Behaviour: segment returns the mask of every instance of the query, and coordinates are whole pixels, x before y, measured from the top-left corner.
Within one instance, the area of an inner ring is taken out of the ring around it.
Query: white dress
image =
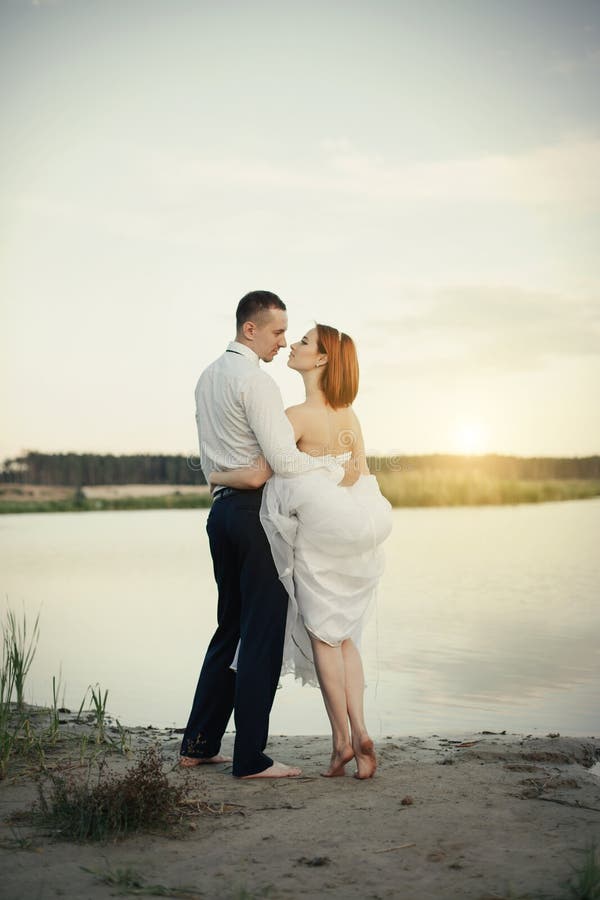
[[[389,534],[392,526],[391,506],[380,492],[375,475],[362,476],[351,486],[341,488],[326,469],[316,469],[293,477],[272,476],[264,488],[260,516],[280,579],[285,587],[289,597],[282,675],[292,672],[304,683],[317,684],[311,644],[307,629],[320,640],[334,646],[350,637],[359,647],[362,633],[384,565],[382,543]],[[342,464],[352,456],[349,452],[330,459]]]

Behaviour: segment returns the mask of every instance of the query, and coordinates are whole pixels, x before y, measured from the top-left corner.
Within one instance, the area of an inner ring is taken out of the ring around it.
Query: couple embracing
[[[360,424],[351,406],[358,389],[358,363],[353,339],[334,328],[319,324],[291,346],[288,363],[305,381],[306,401],[284,411],[280,390],[258,362],[271,362],[286,342],[287,316],[285,304],[271,291],[254,291],[241,298],[236,311],[237,334],[225,352],[202,373],[196,388],[196,412],[202,469],[211,487],[213,503],[206,523],[218,592],[217,627],[206,652],[181,748],[180,764],[185,767],[231,761],[219,754],[222,738],[233,710],[235,722],[233,775],[240,778],[274,778],[299,776],[301,769],[272,760],[266,753],[269,717],[280,675],[291,671],[305,683],[319,684],[332,730],[333,750],[326,776],[345,775],[345,765],[355,760],[357,778],[372,778],[376,768],[375,750],[363,717],[364,678],[360,652],[360,636],[383,566],[381,544],[391,530],[390,506],[380,493],[374,476],[369,474]]]

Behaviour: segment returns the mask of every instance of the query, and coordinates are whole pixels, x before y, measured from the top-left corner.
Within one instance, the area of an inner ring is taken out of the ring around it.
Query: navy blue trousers
[[[233,763],[233,776],[255,774],[269,767],[274,761],[263,752],[267,743],[269,717],[281,670],[288,597],[278,577],[268,542],[259,518],[262,493],[260,489],[239,491],[214,501],[206,524],[218,591],[217,628],[208,647],[199,678],[181,749],[182,755],[198,758],[210,758],[219,752],[222,739],[233,709],[236,729]],[[241,641],[236,674],[230,668],[239,639]]]

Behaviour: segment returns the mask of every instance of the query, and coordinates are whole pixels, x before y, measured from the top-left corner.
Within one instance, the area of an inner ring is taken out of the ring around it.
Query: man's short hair
[[[244,323],[248,321],[254,321],[259,314],[269,309],[276,308],[285,311],[286,307],[282,300],[275,294],[269,291],[258,290],[247,293],[239,302],[236,312],[236,320],[237,330],[240,331]]]

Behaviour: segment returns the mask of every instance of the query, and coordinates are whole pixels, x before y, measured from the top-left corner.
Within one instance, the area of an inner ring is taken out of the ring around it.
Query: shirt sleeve
[[[243,387],[242,398],[248,421],[255,435],[262,452],[276,475],[292,476],[316,469],[326,469],[334,480],[339,481],[343,478],[344,471],[342,467],[330,458],[310,455],[298,450],[295,443],[293,428],[285,413],[281,394],[277,385],[269,375],[259,370],[256,376]]]

